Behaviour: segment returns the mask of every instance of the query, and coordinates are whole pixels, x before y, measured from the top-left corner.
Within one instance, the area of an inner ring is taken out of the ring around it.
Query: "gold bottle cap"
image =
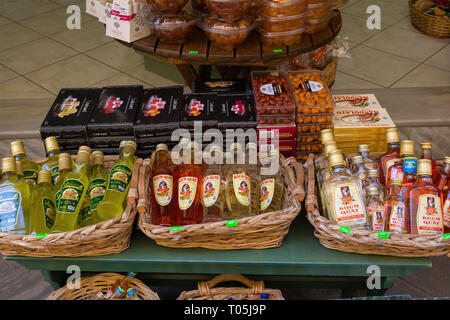
[[[58,168],[60,171],[63,170],[67,169],[71,170],[72,168],[72,160],[70,154],[66,153],[63,153],[59,155],[58,162]]]
[[[49,137],[44,140],[45,147],[48,153],[49,152],[53,150],[60,150],[59,145],[57,140],[56,137]]]
[[[48,170],[40,170],[38,174],[38,184],[46,182],[47,183],[52,183],[52,181],[51,172]]]
[[[103,153],[95,153],[92,157],[91,155],[92,161],[92,165],[104,165],[104,157]]]
[[[329,167],[339,166],[340,165],[344,165],[345,167],[345,163],[342,152],[341,150],[334,150],[330,152],[329,151],[328,158]]]
[[[23,141],[18,140],[10,143],[11,150],[12,156],[21,155],[27,154],[25,152]]]
[[[84,150],[90,153],[89,154],[93,153],[92,152],[92,149],[90,147],[86,146],[82,145],[84,146],[81,146],[80,145],[79,150]]]
[[[23,176],[24,174],[22,165],[22,161],[20,160],[16,160],[16,174],[19,176]]]
[[[15,158],[9,157],[5,157],[7,158],[2,158],[2,171],[3,173],[7,172],[11,172],[16,173],[16,162]]]
[[[370,148],[368,144],[363,144],[358,146],[358,151],[361,152],[369,152],[370,150]]]
[[[71,155],[68,153],[60,153],[59,155],[59,159],[63,158],[67,158],[71,159]]]
[[[90,153],[88,151],[84,150],[79,150],[76,157],[76,162],[82,162],[88,164],[90,161]]]
[[[417,163],[417,175],[431,175],[432,173],[432,165],[431,160],[427,159],[419,159]]]
[[[408,154],[409,155],[414,155],[414,141],[410,140],[402,140],[400,146],[400,155]]]
[[[321,134],[321,140],[323,144],[324,144],[329,141],[334,141],[335,139],[332,129],[325,129],[320,132]]]
[[[423,149],[432,149],[432,142],[424,142],[420,143],[420,148]]]
[[[391,180],[390,181],[390,186],[401,186],[402,184],[402,180],[398,179],[393,179]]]
[[[379,193],[379,189],[376,187],[369,187],[366,189],[367,195],[371,196],[369,195],[378,195]]]
[[[386,130],[386,141],[387,143],[400,142],[400,141],[397,129],[395,128],[390,128]]]
[[[135,152],[137,148],[137,145],[134,141],[130,140],[124,140],[126,141],[121,141],[119,148],[121,150],[123,148],[128,147],[132,153],[136,153]]]
[[[158,144],[156,147],[155,152],[162,151],[168,151],[168,146],[165,144]]]
[[[352,164],[359,164],[364,162],[364,160],[362,156],[358,155],[356,157],[355,155],[352,159]]]
[[[445,158],[444,156],[443,163],[448,164],[450,164],[450,157],[448,156],[446,156]]]
[[[336,147],[336,143],[328,143],[324,145],[324,147],[323,152],[325,157],[329,157],[328,156],[331,151],[338,150],[337,145]]]
[[[379,171],[376,169],[369,169],[367,175],[369,177],[379,177]]]

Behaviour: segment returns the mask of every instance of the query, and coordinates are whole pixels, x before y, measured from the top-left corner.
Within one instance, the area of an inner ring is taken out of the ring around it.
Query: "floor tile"
[[[434,55],[424,62],[425,64],[444,69],[448,71],[450,71],[450,44],[449,44],[439,51]]]
[[[119,74],[113,76],[109,78],[103,80],[92,85],[94,87],[112,86],[119,85],[143,85],[145,89],[146,87],[150,87],[151,85],[146,83],[143,81],[135,78],[127,74],[123,73],[119,73]]]
[[[449,86],[450,82],[450,72],[442,69],[427,65],[422,64],[397,82],[392,86],[393,88],[412,87],[432,87]]]
[[[13,48],[26,43],[37,39],[43,36],[17,23],[12,23],[1,26],[0,27],[0,51],[2,51]]]
[[[411,22],[411,17],[409,16],[406,17],[393,25],[392,26],[412,31],[420,32]]]
[[[13,1],[5,2],[0,4],[0,9],[1,15],[15,21],[18,21],[32,17],[36,15],[50,11],[62,6],[58,4],[49,0],[17,0]]]
[[[334,83],[332,87],[332,89],[362,89],[377,88],[381,88],[381,86],[372,83],[365,80],[359,79],[353,76],[338,71],[336,75],[336,78]]]
[[[95,83],[119,73],[118,71],[92,59],[82,54],[80,54],[70,58],[59,62],[47,67],[26,75],[26,77],[50,91],[56,94],[62,87],[85,87],[90,86]]]
[[[10,20],[4,17],[0,16],[0,26],[1,26],[12,23],[13,21]]]
[[[375,1],[371,0],[361,0],[355,4],[348,7],[342,10],[346,14],[355,15],[366,19],[370,16],[367,12],[367,8],[372,5],[379,5],[381,12],[381,28],[384,28],[397,22],[409,15],[409,9],[406,0],[404,0],[404,5],[399,5],[399,1],[394,4],[392,0],[379,0]]]
[[[136,78],[141,80],[155,87],[168,86],[176,85],[179,84],[175,82],[160,76],[145,69],[145,65],[141,64],[127,71],[127,74],[129,74]]]
[[[142,54],[137,53],[132,49],[121,44],[116,41],[112,42],[92,50],[87,51],[86,54],[104,63],[109,65],[122,71],[127,71],[131,68],[143,63],[144,59]]]
[[[79,51],[83,52],[92,49],[96,48],[110,42],[114,41],[113,39],[105,35],[105,30],[104,25],[97,21],[93,21],[82,25],[81,30],[67,30],[51,35],[50,37],[55,40],[61,42],[70,47]]]
[[[349,7],[355,4],[360,1],[362,0],[349,0],[345,6],[340,9],[344,9]]]
[[[25,74],[65,59],[76,54],[76,51],[50,39],[42,38],[6,51],[0,52],[0,62],[16,72],[21,74]]]
[[[0,83],[2,83],[6,81],[14,78],[19,76],[20,75],[11,70],[5,67],[0,65]]]
[[[55,97],[51,93],[35,84],[29,80],[22,77],[18,77],[0,84],[0,99],[23,99],[46,98],[50,98]]]
[[[362,43],[366,46],[374,48],[413,60],[422,62],[434,54],[450,42],[446,39],[439,39],[427,36],[417,31],[412,31],[392,26]]]
[[[341,30],[339,34],[340,37],[348,37],[348,39],[354,42],[360,43],[377,34],[381,32],[381,29],[377,29],[371,30],[366,27],[366,19],[361,17],[356,16],[342,13],[343,24]]]
[[[355,48],[350,50],[351,58],[349,59],[341,59],[338,65],[338,70],[361,79],[365,79],[373,83],[386,87],[388,87],[405,75],[418,65],[419,63],[414,61],[361,45],[360,45]]]

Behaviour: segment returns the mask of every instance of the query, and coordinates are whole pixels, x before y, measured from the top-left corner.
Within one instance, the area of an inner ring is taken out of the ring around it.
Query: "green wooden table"
[[[281,247],[261,250],[239,250],[223,251],[198,248],[188,249],[169,248],[160,246],[137,230],[134,232],[130,248],[119,254],[95,257],[67,258],[54,257],[50,258],[6,257],[7,260],[15,261],[30,269],[41,270],[45,279],[57,287],[65,285],[68,275],[66,271],[69,265],[79,265],[82,275],[105,272],[123,272],[133,271],[139,273],[139,278],[151,286],[176,286],[195,287],[198,280],[210,280],[214,275],[225,273],[238,273],[246,275],[252,279],[265,281],[266,287],[275,288],[301,287],[306,288],[343,288],[343,296],[379,295],[392,286],[395,278],[407,276],[421,268],[432,266],[429,258],[401,258],[385,256],[352,254],[328,249],[322,246],[313,235],[313,229],[302,212],[294,222]],[[367,268],[372,265],[379,265],[381,272],[381,289],[367,291],[366,282],[368,275]]]

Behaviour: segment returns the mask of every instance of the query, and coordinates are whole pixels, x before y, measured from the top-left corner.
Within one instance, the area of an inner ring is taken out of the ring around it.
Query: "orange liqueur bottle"
[[[393,165],[396,162],[400,160],[400,141],[397,130],[396,128],[387,129],[386,133],[387,149],[389,150],[378,158],[378,166],[380,173],[380,183],[384,185],[388,188],[387,179],[387,175],[389,167]]]
[[[403,180],[403,162],[408,158],[413,158],[414,156],[414,141],[410,140],[403,140],[401,143],[400,147],[400,151],[401,159],[396,161],[395,162],[392,166],[390,166],[387,172],[387,180],[386,180],[388,191],[390,184],[390,180],[395,179]]]
[[[443,160],[443,165],[441,166],[441,170],[434,176],[433,177],[433,183],[438,189],[442,191],[446,189],[448,186],[448,182],[450,175],[450,157],[445,157]]]
[[[170,205],[173,195],[173,179],[172,172],[169,168],[169,157],[167,144],[158,144],[156,148],[155,170],[154,171],[151,178],[151,185],[153,190],[152,205],[152,223],[156,225],[171,226],[169,205]]]
[[[404,199],[400,195],[400,191],[402,183],[400,180],[392,179],[390,186],[390,193],[385,203],[385,231],[387,231],[398,234],[402,234],[407,232],[406,223],[406,209]]]
[[[430,159],[419,159],[417,167],[417,180],[413,187],[409,188],[407,192],[407,210],[409,219],[410,233],[414,234],[429,235],[440,235],[443,231],[443,221],[442,206],[441,191],[436,188],[432,183],[432,165]]]

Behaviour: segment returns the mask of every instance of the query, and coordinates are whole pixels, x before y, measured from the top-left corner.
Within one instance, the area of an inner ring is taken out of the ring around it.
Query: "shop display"
[[[166,16],[155,16],[151,23],[154,34],[159,38],[161,43],[173,43],[180,44],[185,42],[196,27],[197,21],[195,17],[186,13],[180,15]]]
[[[219,18],[229,22],[233,22],[237,20],[245,17],[250,6],[251,2],[250,0],[205,0],[206,5],[212,17]]]

